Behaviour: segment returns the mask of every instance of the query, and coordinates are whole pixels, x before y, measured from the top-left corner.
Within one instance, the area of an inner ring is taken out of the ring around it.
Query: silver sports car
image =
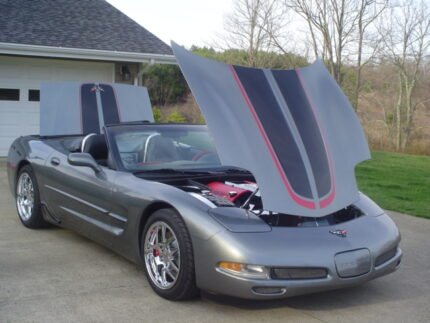
[[[43,84],[41,91],[41,135],[21,137],[13,142],[8,155],[8,177],[21,223],[30,228],[39,228],[49,224],[74,230],[143,266],[147,279],[156,293],[167,299],[180,300],[196,296],[199,289],[248,299],[271,299],[352,286],[392,272],[398,268],[402,256],[399,231],[385,212],[357,189],[354,172],[356,164],[370,157],[366,140],[357,118],[343,93],[320,62],[295,70],[254,69],[229,65],[195,56],[173,43],[175,55],[208,125],[154,124],[146,88],[104,83],[67,83]]]

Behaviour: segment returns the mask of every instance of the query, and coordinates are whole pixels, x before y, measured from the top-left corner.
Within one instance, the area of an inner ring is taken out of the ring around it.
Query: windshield
[[[191,125],[149,124],[142,124],[140,125],[126,125],[109,127],[109,131],[110,141],[117,156],[124,169],[131,171],[151,171],[171,169],[176,170],[180,170],[209,169],[221,166],[213,141],[207,130],[206,126]]]

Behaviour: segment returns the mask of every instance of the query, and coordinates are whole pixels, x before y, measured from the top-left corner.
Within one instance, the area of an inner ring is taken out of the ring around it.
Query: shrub
[[[183,123],[187,122],[186,118],[177,110],[174,110],[167,118],[167,122],[172,123]]]
[[[162,121],[161,109],[157,107],[155,107],[152,109],[153,113],[154,121],[157,123],[161,123]]]

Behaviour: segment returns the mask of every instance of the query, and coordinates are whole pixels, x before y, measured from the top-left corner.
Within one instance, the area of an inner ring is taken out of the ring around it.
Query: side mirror
[[[70,165],[76,166],[80,166],[89,167],[93,169],[95,173],[99,173],[102,172],[102,168],[101,168],[90,154],[86,153],[70,153],[68,156],[68,161]]]

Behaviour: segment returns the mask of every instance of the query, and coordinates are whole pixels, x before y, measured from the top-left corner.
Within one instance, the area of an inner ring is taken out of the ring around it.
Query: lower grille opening
[[[326,268],[307,268],[286,267],[282,268],[271,268],[271,279],[292,280],[316,279],[326,278],[328,273]]]

